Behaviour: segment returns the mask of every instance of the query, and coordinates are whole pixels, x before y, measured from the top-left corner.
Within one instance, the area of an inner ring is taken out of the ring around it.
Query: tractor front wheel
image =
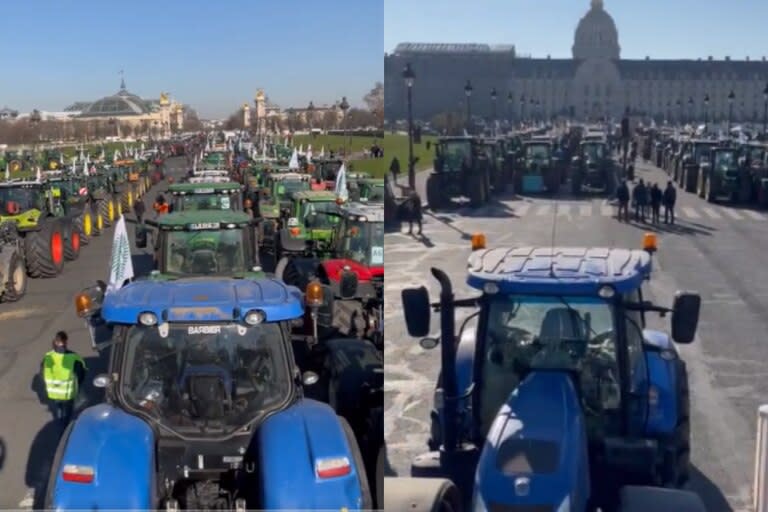
[[[70,225],[68,231],[64,247],[64,253],[66,261],[73,261],[79,258],[82,242],[80,231],[75,225]]]
[[[94,236],[94,223],[92,214],[89,207],[86,206],[82,214],[78,218],[76,222],[78,231],[79,229],[81,245],[89,245],[92,236]]]
[[[27,275],[25,265],[20,252],[14,251],[10,259],[8,269],[8,276],[2,294],[2,302],[15,302],[19,300],[26,294],[27,284]]]
[[[97,201],[96,208],[103,223],[104,228],[112,227],[111,226],[114,220],[114,206],[110,198],[106,200],[102,199]]]
[[[27,271],[30,277],[37,278],[50,278],[59,275],[63,269],[64,263],[64,237],[60,222],[44,222],[38,231],[28,232],[25,237],[25,242],[24,246],[27,265]]]

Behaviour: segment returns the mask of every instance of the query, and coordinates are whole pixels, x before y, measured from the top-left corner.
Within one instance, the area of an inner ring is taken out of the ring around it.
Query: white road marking
[[[47,309],[47,311],[41,308],[24,308],[4,312],[0,312],[0,321],[23,318],[34,316],[35,314],[48,312],[49,313],[53,312]]]
[[[742,213],[743,213],[749,217],[753,218],[753,219],[762,221],[766,218],[761,214],[757,212],[750,210],[743,210]]]
[[[722,208],[721,207],[720,212],[724,213],[725,215],[732,218],[736,220],[742,220],[743,218],[737,211],[727,208]]]
[[[20,509],[25,509],[32,510],[34,503],[34,493],[35,493],[34,489],[28,489],[26,494],[24,498],[20,501],[18,505]]]
[[[561,204],[557,206],[557,216],[566,216],[570,217],[571,213],[571,207],[572,205]]]
[[[720,214],[716,211],[710,208],[704,208],[702,209],[705,214],[711,218],[715,219],[719,219],[722,218]]]
[[[590,204],[585,204],[580,206],[580,215],[584,217],[587,217],[592,215],[592,211],[593,211],[591,202]]]
[[[700,218],[700,215],[692,208],[687,207],[683,207],[682,210],[686,217],[693,218]]]
[[[523,204],[513,206],[514,210],[514,214],[519,217],[523,217],[524,216],[528,213],[531,207],[531,203],[521,203]]]
[[[610,217],[614,215],[616,208],[612,206],[607,204],[603,204],[602,206],[601,204],[601,215],[606,217]]]
[[[536,213],[536,215],[541,216],[546,215],[550,212],[551,205],[547,204],[543,205],[541,205],[538,209]]]

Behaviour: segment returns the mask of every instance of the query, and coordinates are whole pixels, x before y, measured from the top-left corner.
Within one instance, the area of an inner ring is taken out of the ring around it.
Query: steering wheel
[[[489,361],[494,364],[500,365],[504,364],[503,359],[504,347],[515,342],[512,340],[531,340],[524,345],[535,346],[538,344],[538,339],[529,331],[516,327],[505,327],[503,334],[495,331],[489,330],[487,335],[489,340],[488,347]],[[495,358],[496,355],[501,356],[499,360]],[[515,345],[523,345],[519,343]]]
[[[257,391],[264,391],[272,383],[273,379],[272,363],[271,356],[268,351],[264,350],[256,352],[255,356],[247,367],[250,382]]]
[[[592,349],[600,348],[604,346],[611,341],[612,336],[613,338],[614,332],[612,328],[607,330],[599,333],[595,336],[589,340],[589,348]]]

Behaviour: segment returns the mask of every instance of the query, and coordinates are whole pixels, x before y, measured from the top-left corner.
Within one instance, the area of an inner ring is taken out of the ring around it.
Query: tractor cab
[[[313,176],[316,180],[324,183],[326,189],[333,190],[334,188],[338,173],[343,164],[343,160],[338,158],[313,158],[313,162],[315,169]]]
[[[433,172],[427,179],[427,201],[431,207],[436,208],[447,206],[454,197],[468,196],[473,207],[477,207],[489,201],[491,190],[491,163],[478,138],[466,136],[439,137],[435,145],[435,156]]]
[[[514,176],[515,190],[521,193],[557,193],[561,182],[560,171],[553,161],[553,150],[551,138],[544,136],[534,136],[529,139],[522,141],[521,154]]]
[[[37,218],[41,212],[47,211],[51,205],[49,203],[53,199],[52,194],[49,195],[40,183],[29,181],[8,181],[6,182],[0,182],[0,223],[10,220],[15,221],[19,228],[23,229],[26,224],[25,219],[15,217],[22,213],[26,212],[31,213],[35,212],[34,219],[30,219],[30,226],[34,227],[37,223]]]
[[[217,210],[243,211],[242,196],[242,188],[238,183],[232,182],[224,183],[181,183],[169,185],[168,192],[172,198],[172,211]]]
[[[752,197],[752,184],[750,174],[751,169],[746,168],[741,161],[738,148],[729,145],[715,147],[711,152],[711,163],[704,181],[703,192],[704,198],[711,202],[721,201],[746,202]]]
[[[413,476],[445,476],[464,489],[474,489],[473,509],[499,509],[520,506],[556,507],[569,500],[569,510],[584,511],[587,503],[606,506],[624,484],[682,486],[689,476],[689,419],[687,374],[676,345],[694,342],[701,300],[697,293],[677,292],[671,308],[651,304],[643,288],[651,276],[652,253],[657,249],[655,234],[645,234],[642,250],[607,248],[520,247],[486,249],[484,234],[474,234],[466,283],[479,294],[455,300],[450,279],[441,269],[431,269],[441,288],[439,303],[432,303],[426,288],[403,290],[403,309],[411,336],[429,336],[431,309],[438,308],[441,318],[441,339],[422,338],[422,348],[441,347],[442,375],[436,391],[429,456],[416,458],[412,467]],[[652,313],[671,314],[671,335],[648,328],[647,318]],[[454,327],[455,308],[471,310],[456,334]],[[522,477],[530,494],[514,493]]]
[[[145,220],[146,226],[137,225],[136,234],[136,248],[147,248],[150,228],[156,229],[154,244],[155,271],[149,277],[158,279],[171,280],[186,276],[220,275],[253,278],[263,275],[258,259],[258,253],[251,217],[245,213],[226,210],[190,210],[170,213],[162,216],[157,220]]]
[[[212,177],[221,178],[221,177],[229,179],[230,175],[229,171],[220,169],[199,169],[191,172],[189,177],[200,177],[205,178]]]
[[[312,240],[316,246],[327,246],[332,238],[334,227],[337,223],[337,218],[327,214],[337,211],[338,207],[336,195],[330,191],[300,191],[292,194],[292,201],[285,228],[281,231],[280,241],[292,239],[301,240]]]
[[[225,510],[288,509],[372,509],[365,470],[360,460],[356,441],[329,405],[305,397],[303,389],[317,383],[318,375],[310,371],[302,374],[293,355],[290,325],[304,315],[302,291],[270,278],[238,280],[206,277],[166,282],[139,280],[112,291],[100,285],[85,290],[75,298],[76,311],[89,328],[95,349],[110,349],[108,370],[94,379],[94,386],[105,389],[106,400],[81,412],[61,437],[59,454],[52,466],[46,508],[59,509]],[[315,292],[306,295],[317,301]]]
[[[583,192],[590,193],[607,193],[612,185],[613,162],[610,156],[610,151],[606,139],[600,136],[585,137],[579,145],[578,151],[572,160],[573,169],[571,173],[572,185],[572,192],[578,194]]]
[[[349,182],[349,192],[351,200],[363,203],[370,203],[383,204],[385,196],[385,183],[384,179],[365,178],[359,179],[354,182]]]
[[[711,158],[713,149],[717,147],[717,141],[706,139],[691,139],[686,141],[682,142],[680,150],[682,155],[680,161],[680,165],[675,166],[672,174],[673,180],[677,182],[680,187],[687,191],[696,192],[702,196],[702,191],[703,177],[709,173],[712,162]]]
[[[266,180],[266,185],[269,197],[261,197],[259,202],[270,203],[278,208],[278,211],[282,213],[289,211],[292,203],[291,196],[296,193],[310,190],[310,182],[311,178],[309,175],[290,172],[270,173]]]

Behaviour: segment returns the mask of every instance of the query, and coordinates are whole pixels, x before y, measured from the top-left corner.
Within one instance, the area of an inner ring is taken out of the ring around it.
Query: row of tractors
[[[152,183],[161,179],[160,163],[131,160],[118,160],[109,165],[78,166],[78,170],[62,165],[58,154],[47,156],[45,169],[28,167],[17,160],[11,160],[7,163],[5,179],[0,182],[0,301],[11,302],[20,300],[26,292],[28,278],[53,278],[62,273],[66,261],[73,261],[78,258],[82,247],[103,233],[148,190]]]
[[[110,369],[93,381],[106,390],[107,402],[82,411],[64,434],[52,470],[46,506],[59,509],[89,508],[182,510],[312,509],[365,510],[383,506],[383,206],[376,198],[370,178],[348,179],[350,198],[355,187],[361,194],[356,201],[340,201],[312,171],[323,161],[306,162],[302,169],[288,169],[284,159],[254,159],[224,149],[203,155],[183,179],[169,185],[170,211],[136,226],[135,245],[154,254],[154,271],[108,294],[104,282],[85,290],[76,299],[76,310],[87,321],[96,350],[110,350]]]
[[[663,130],[645,130],[636,134],[640,157],[665,170],[678,187],[687,192],[693,193],[710,202],[726,202],[747,205],[757,205],[768,209],[768,144],[754,141],[739,142],[737,141],[677,134]]]
[[[612,158],[607,138],[603,132],[575,126],[570,132],[558,135],[542,130],[531,130],[494,138],[465,136],[441,137],[436,142],[433,172],[427,179],[427,202],[434,209],[447,207],[455,196],[468,196],[471,206],[476,207],[488,203],[493,195],[503,193],[511,187],[516,193],[556,195],[568,183],[572,195],[593,194],[611,194],[616,188],[619,171]]]

